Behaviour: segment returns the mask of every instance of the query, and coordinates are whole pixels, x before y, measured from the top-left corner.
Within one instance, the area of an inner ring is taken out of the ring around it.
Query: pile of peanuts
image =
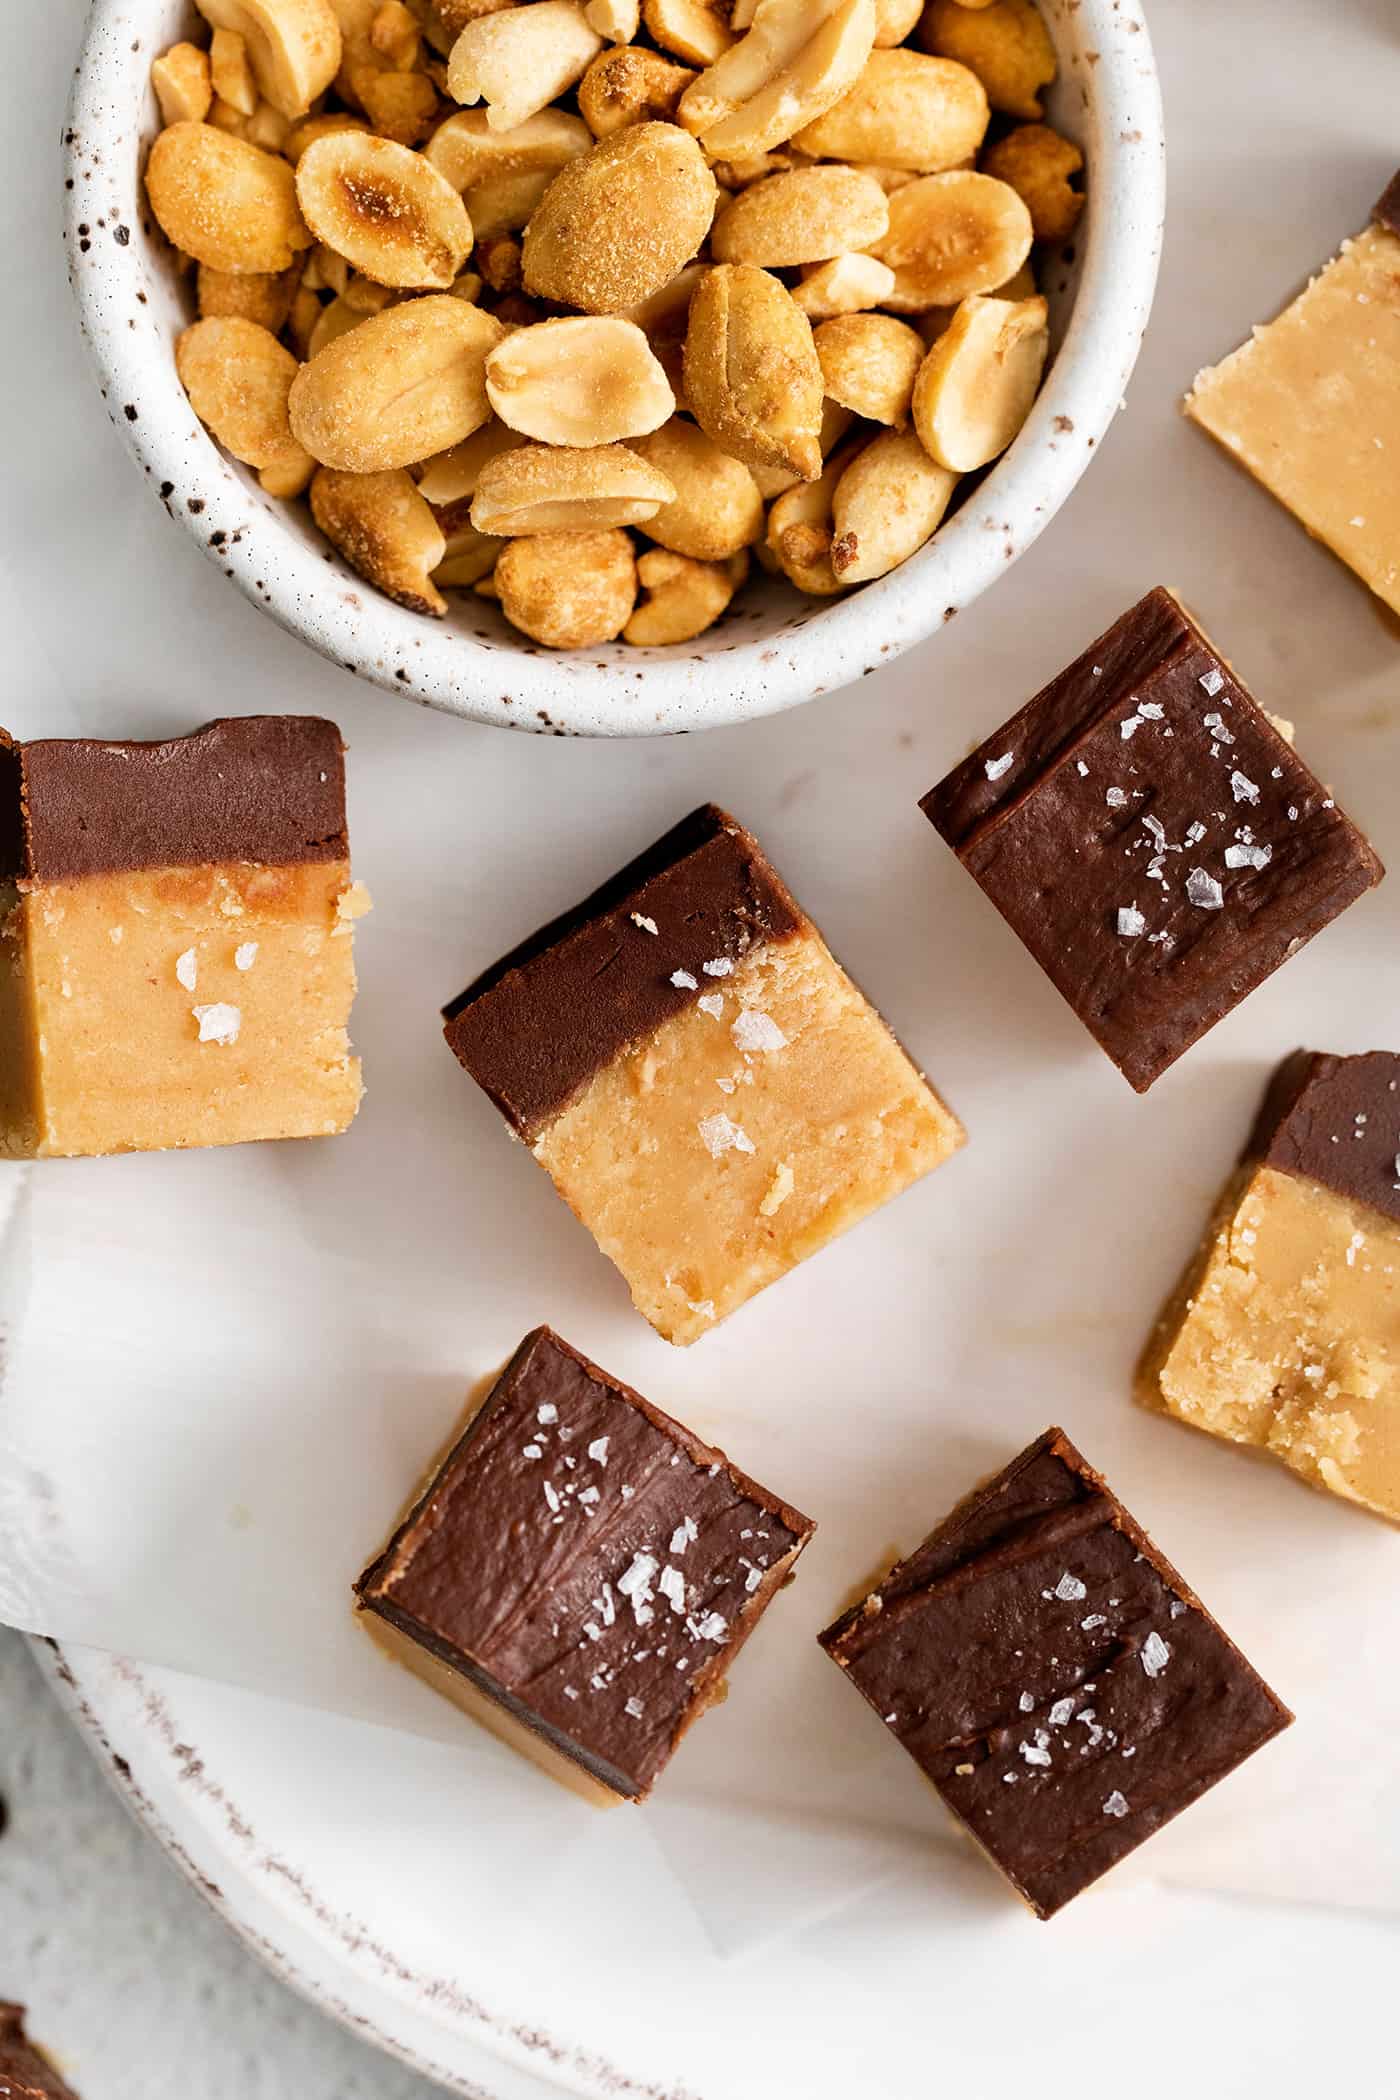
[[[1040,121],[1055,53],[1031,0],[196,0],[212,41],[174,45],[151,72],[163,120],[145,171],[153,215],[195,280],[199,319],[177,339],[177,371],[199,418],[272,496],[308,499],[318,528],[368,581],[411,610],[442,617],[447,589],[493,597],[518,631],[551,648],[683,644],[721,618],[756,561],[818,598],[884,575],[917,551],[939,527],[961,477],[987,465],[1012,441],[1034,402],[1048,353],[1047,312],[1031,269],[1034,243],[1064,241],[1079,215],[1082,154]]]

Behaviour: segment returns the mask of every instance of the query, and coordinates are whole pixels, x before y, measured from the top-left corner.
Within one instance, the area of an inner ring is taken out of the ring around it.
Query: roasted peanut
[[[288,394],[299,368],[296,360],[265,327],[237,317],[202,319],[183,331],[176,342],[176,367],[196,414],[222,446],[236,458],[253,467],[301,477],[300,487],[310,478],[311,463],[291,430],[288,415]]]
[[[901,45],[917,25],[923,10],[924,0],[876,0],[876,26],[875,43],[877,48],[887,48]]]
[[[347,113],[340,112],[310,117],[292,127],[283,144],[283,154],[295,166],[306,149],[320,138],[348,131],[366,132],[369,128],[364,118]]]
[[[642,17],[648,32],[662,48],[694,66],[702,67],[714,64],[735,41],[728,24],[720,9],[704,0],[642,0]]]
[[[545,172],[551,176],[590,148],[594,138],[581,118],[556,109],[545,109],[510,130],[493,130],[485,110],[468,110],[453,115],[437,128],[425,149],[426,157],[456,190],[466,193],[494,179],[526,173]]]
[[[835,453],[816,482],[798,483],[776,497],[769,512],[765,547],[780,571],[799,589],[810,596],[831,596],[845,587],[831,566],[832,506],[836,486],[859,449],[855,444]]]
[[[517,4],[517,0],[409,0],[410,8],[434,50],[446,56],[468,22]]]
[[[497,235],[478,244],[476,255],[477,265],[485,283],[492,291],[502,294],[518,294],[522,283],[522,250],[520,242],[508,235]],[[518,326],[532,323],[512,320],[509,325]]]
[[[951,306],[974,294],[996,291],[1022,266],[1034,239],[1029,211],[1013,189],[994,178],[969,170],[925,176],[890,197],[890,231],[873,251],[895,271],[896,286],[884,303],[896,312],[919,312],[935,306]]]
[[[466,192],[464,200],[476,240],[486,241],[523,231],[553,178],[548,170],[525,171],[491,178]]]
[[[606,41],[614,45],[623,46],[630,44],[637,35],[640,24],[640,0],[586,0],[585,14],[590,26]]]
[[[338,297],[323,306],[317,304],[317,312],[308,336],[306,353],[308,360],[315,358],[329,345],[364,323],[370,316],[350,305],[345,299]]]
[[[702,562],[658,547],[639,555],[636,566],[637,581],[647,595],[632,614],[622,632],[622,639],[633,646],[655,647],[670,646],[691,640],[710,627],[723,614],[748,573],[748,556],[741,552],[722,562]]]
[[[827,396],[861,417],[887,425],[903,425],[908,419],[915,381],[925,356],[925,345],[915,329],[887,314],[862,313],[833,318],[822,323],[813,333]]]
[[[987,464],[1009,446],[1026,420],[1039,388],[1048,350],[1047,305],[1042,297],[1018,302],[974,296],[962,302],[944,334],[926,355],[913,394],[914,425],[926,451],[937,463],[958,472],[970,472]]]
[[[292,427],[304,448],[323,464],[354,473],[373,473],[422,461],[458,443],[490,417],[484,377],[485,359],[504,333],[498,321],[478,308],[443,293],[408,300],[364,321],[317,352],[297,376],[289,399]]]
[[[151,148],[146,171],[147,191],[157,222],[175,246],[198,261],[232,274],[280,274],[313,241],[297,207],[294,173],[286,162],[209,124],[180,121],[159,134]]]
[[[669,479],[676,493],[643,527],[647,537],[673,552],[703,562],[723,561],[760,538],[764,522],[763,501],[753,474],[691,423],[675,418],[650,435],[635,440],[629,447]]]
[[[432,510],[403,470],[361,474],[341,472],[321,467],[311,483],[311,508],[318,527],[356,570],[387,595],[410,610],[437,617],[444,616],[448,607],[430,577],[445,557],[446,541]]]
[[[792,298],[813,323],[840,315],[870,310],[881,305],[895,288],[895,272],[873,256],[857,253],[838,256],[809,270],[793,290]]]
[[[400,296],[392,289],[358,272],[349,277],[342,297],[353,310],[368,315],[381,313]]]
[[[576,84],[603,42],[575,0],[533,0],[533,4],[483,16],[467,25],[451,51],[448,74],[449,92],[461,104],[486,103],[489,127],[499,131],[512,130]]]
[[[711,157],[726,158],[771,150],[824,113],[855,83],[872,50],[875,31],[875,0],[759,0],[746,34],[703,73],[680,100],[679,121],[700,137]]]
[[[531,444],[497,456],[481,468],[470,519],[478,531],[506,536],[645,524],[676,493],[668,477],[623,445],[574,450]]]
[[[601,139],[632,124],[672,117],[683,92],[696,77],[696,72],[646,48],[626,46],[604,52],[591,63],[578,88],[579,109],[594,136]]]
[[[561,170],[527,228],[524,245],[524,280],[527,291],[592,314],[620,312],[657,293],[696,254],[710,229],[718,196],[717,186],[694,139],[672,124],[641,122],[602,140]]]
[[[457,445],[428,461],[418,476],[418,486],[428,501],[438,510],[448,509],[469,500],[475,492],[480,474],[487,463],[501,453],[518,448],[524,441],[520,435],[494,419]]]
[[[1022,198],[1030,212],[1035,239],[1046,242],[1062,242],[1071,235],[1084,203],[1084,195],[1072,187],[1073,178],[1083,170],[1083,155],[1079,148],[1046,125],[1030,124],[1018,127],[988,150],[983,163],[983,171],[1008,183]]]
[[[302,118],[335,78],[342,58],[342,37],[336,13],[327,0],[196,0],[200,12],[215,30],[233,31],[244,39],[250,66],[260,94],[288,120]]]
[[[503,613],[512,624],[544,646],[563,649],[599,646],[618,637],[630,617],[636,596],[636,565],[631,541],[620,529],[555,532],[512,540],[501,553],[493,575]]]
[[[778,279],[748,265],[718,265],[702,280],[691,302],[684,361],[686,395],[698,423],[720,446],[745,463],[789,467],[808,480],[822,471],[818,440],[824,390],[809,323]]]
[[[259,97],[243,37],[233,30],[214,29],[209,55],[210,76],[214,95],[224,101],[245,118],[252,117],[258,106]]]
[[[856,456],[837,482],[832,504],[834,532],[831,553],[832,570],[843,583],[864,582],[882,576],[912,556],[932,536],[944,514],[959,476],[931,461],[915,432],[885,431]]]
[[[163,125],[170,126],[183,121],[202,122],[208,117],[213,97],[209,54],[188,42],[176,43],[153,62],[150,79],[159,105]]]
[[[286,271],[275,274],[230,274],[199,264],[196,282],[197,305],[200,318],[242,318],[259,325],[277,336],[287,323],[300,280],[300,270],[295,263]]]
[[[712,232],[711,249],[717,261],[779,268],[823,261],[873,245],[889,230],[889,210],[883,190],[869,178],[848,167],[829,164],[772,175],[746,189],[719,213]]]
[[[419,73],[402,73],[388,69],[359,71],[359,99],[375,132],[405,146],[414,146],[422,142],[435,128],[439,115],[439,95],[431,79]]]
[[[657,292],[628,310],[623,316],[643,329],[672,389],[678,409],[688,407],[684,387],[684,344],[691,298],[709,266],[700,262],[687,266]]]
[[[478,533],[469,523],[455,523],[450,526],[439,515],[438,522],[446,541],[444,557],[433,572],[433,581],[439,588],[471,589],[490,574],[507,542],[502,539]]]
[[[473,229],[460,195],[427,157],[394,142],[365,133],[341,132],[318,139],[303,152],[296,167],[297,195],[302,215],[317,237],[366,276],[387,287],[445,290],[451,286],[472,249]]]
[[[823,459],[827,460],[846,435],[855,419],[851,411],[828,398],[824,403],[819,443]],[[768,503],[795,486],[804,485],[790,469],[767,467],[755,467],[750,469],[764,502]]]
[[[289,316],[285,325],[288,338],[299,359],[305,361],[312,353],[312,342],[323,313],[322,306],[316,295],[300,285],[294,295]]]
[[[873,51],[856,82],[827,112],[796,135],[794,144],[816,156],[920,172],[938,172],[955,167],[979,151],[990,116],[987,96],[977,76],[965,66],[907,49]]]
[[[992,108],[1026,120],[1040,119],[1044,111],[1038,92],[1054,80],[1057,69],[1054,48],[1042,17],[1030,0],[992,0],[992,4],[973,9],[963,0],[928,0],[918,34],[926,51],[957,60],[972,69],[982,81]]]
[[[318,243],[308,256],[301,277],[302,285],[312,291],[329,291],[338,297],[344,293],[350,277],[350,266],[346,259],[323,243]]]
[[[675,410],[671,389],[642,329],[617,316],[555,318],[512,333],[487,357],[486,391],[497,416],[510,427],[540,441],[557,446],[588,447],[604,446],[657,429]]]
[[[410,71],[416,67],[421,56],[422,39],[420,26],[402,0],[382,0],[370,22],[369,37],[372,48],[388,61],[395,70]]]

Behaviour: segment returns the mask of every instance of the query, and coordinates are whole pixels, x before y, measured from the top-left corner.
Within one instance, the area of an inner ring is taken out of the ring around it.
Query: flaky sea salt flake
[[[737,1048],[742,1052],[775,1052],[787,1047],[788,1039],[775,1021],[767,1013],[751,1008],[742,1008],[731,1027],[731,1036]]]
[[[1115,1788],[1102,1804],[1104,1814],[1117,1818],[1125,1817],[1129,1812],[1129,1804],[1121,1792]]]
[[[1140,1659],[1143,1669],[1148,1676],[1155,1679],[1166,1669],[1171,1657],[1171,1648],[1154,1629],[1148,1633],[1140,1653]]]
[[[997,758],[986,760],[984,767],[986,777],[991,783],[999,780],[1011,767],[1014,757],[1013,752],[1008,752]]]
[[[238,1007],[220,1002],[197,1006],[191,1009],[199,1027],[198,1042],[229,1046],[238,1041],[241,1025],[241,1013]]]
[[[1220,883],[1203,869],[1198,867],[1188,871],[1185,888],[1188,901],[1199,910],[1218,910],[1223,908],[1224,897]]]
[[[722,1112],[700,1119],[697,1125],[698,1134],[711,1158],[718,1159],[732,1149],[745,1154],[754,1154],[755,1145],[743,1129]]]

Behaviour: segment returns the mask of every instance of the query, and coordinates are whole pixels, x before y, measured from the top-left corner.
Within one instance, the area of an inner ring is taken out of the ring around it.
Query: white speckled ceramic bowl
[[[413,615],[383,598],[331,554],[303,507],[268,500],[251,474],[225,457],[196,421],[176,377],[172,339],[189,317],[189,295],[146,211],[140,173],[159,117],[148,79],[151,59],[197,21],[189,0],[94,0],[65,132],[69,266],[84,330],[94,351],[110,415],[167,508],[254,602],[333,661],[418,700],[487,723],[579,735],[635,735],[703,729],[773,712],[839,687],[933,634],[990,586],[1049,523],[1085,470],[1122,397],[1148,319],[1159,258],[1164,201],[1163,115],[1151,47],[1138,0],[1042,0],[1063,68],[1048,105],[1052,120],[1083,143],[1089,165],[1089,200],[1073,247],[1046,270],[1058,351],[1037,405],[1016,443],[917,557],[888,577],[836,601],[807,600],[766,578],[748,588],[726,620],[692,644],[642,653],[619,644],[569,656],[538,649],[510,628],[493,605],[466,594],[441,624]]]

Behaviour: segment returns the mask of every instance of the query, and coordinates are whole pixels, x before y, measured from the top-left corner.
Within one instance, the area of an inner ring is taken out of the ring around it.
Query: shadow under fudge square
[[[44,2053],[32,2043],[26,2033],[24,2007],[14,2003],[0,2002],[0,2100],[78,2100],[72,2089],[62,2078]]]
[[[819,1637],[822,1645],[933,1784],[945,1804],[1041,1919],[1049,1918],[1291,1722],[1289,1713],[1061,1430],[1051,1429],[967,1499],[859,1603]]]
[[[1384,876],[1378,856],[1170,592],[1156,588],[921,801],[923,811],[1132,1086],[1143,1093],[1189,1048],[1302,946]]]
[[[366,1626],[393,1656],[548,1771],[597,1799],[645,1799],[688,1728],[724,1694],[728,1668],[792,1569],[816,1527],[671,1418],[543,1327],[526,1338],[412,1509],[355,1587]]]

